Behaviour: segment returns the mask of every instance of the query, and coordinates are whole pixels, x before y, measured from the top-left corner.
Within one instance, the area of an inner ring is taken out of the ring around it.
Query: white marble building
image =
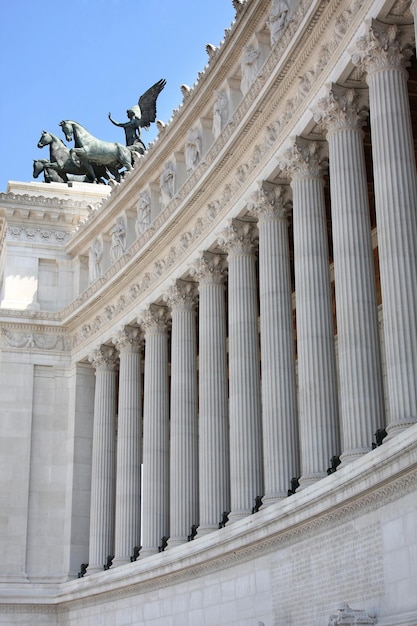
[[[0,197],[0,625],[84,626],[323,626],[339,624],[417,625],[417,182],[415,158],[417,82],[414,23],[417,3],[404,0],[249,0],[236,3],[236,18],[218,49],[210,46],[207,67],[148,151],[118,185],[11,183]],[[198,159],[188,168],[184,154],[192,131],[199,139]],[[250,49],[258,52],[255,65],[242,73],[242,57]],[[162,194],[161,183],[170,163],[169,194]]]

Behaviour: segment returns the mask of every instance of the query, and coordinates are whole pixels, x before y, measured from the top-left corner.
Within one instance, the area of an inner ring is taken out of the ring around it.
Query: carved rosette
[[[233,219],[227,228],[218,236],[217,241],[218,245],[226,251],[230,255],[253,254],[256,240],[254,223],[249,222],[245,222]]]
[[[226,265],[224,256],[205,251],[197,262],[191,267],[190,272],[199,282],[199,286],[204,285],[223,285],[226,271]]]
[[[148,309],[141,312],[138,318],[138,323],[140,323],[145,333],[145,335],[166,333],[167,331],[170,319],[167,307],[151,304]]]
[[[88,359],[93,365],[96,370],[101,369],[99,370],[113,371],[116,367],[118,363],[118,355],[117,351],[114,347],[102,345],[97,349],[90,355],[89,354]]]
[[[141,329],[134,327],[126,326],[121,330],[119,331],[113,341],[115,344],[119,352],[130,353],[137,353],[141,351],[142,343],[142,338]]]
[[[180,280],[178,280],[163,297],[170,307],[172,309],[189,311],[194,310],[197,297],[196,283]]]
[[[367,22],[368,30],[366,34],[358,39],[356,47],[352,54],[352,60],[353,64],[359,67],[369,75],[374,72],[389,69],[401,69],[405,70],[408,60],[413,54],[412,46],[411,42],[406,40],[405,34],[405,29],[400,29],[398,25],[394,24],[384,24],[374,19]]]
[[[319,143],[315,141],[311,141],[296,137],[292,147],[285,151],[279,165],[282,171],[291,179],[312,178],[322,178],[323,169],[327,166],[327,160],[322,153],[322,149]]]
[[[247,206],[249,212],[255,217],[257,217],[259,222],[275,220],[280,220],[287,222],[292,207],[292,203],[289,194],[288,186],[283,185],[263,184],[259,190],[253,193]]]
[[[314,114],[314,120],[324,129],[329,132],[345,129],[361,129],[368,110],[360,100],[359,94],[354,89],[345,89],[336,84],[332,84],[327,97],[320,100]]]

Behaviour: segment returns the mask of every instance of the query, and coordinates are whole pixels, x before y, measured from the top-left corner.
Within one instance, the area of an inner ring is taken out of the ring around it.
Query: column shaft
[[[113,565],[120,565],[130,562],[130,557],[133,553],[133,547],[140,547],[140,508],[141,486],[141,443],[142,419],[141,398],[142,394],[141,385],[141,357],[138,339],[139,330],[134,328],[124,330],[119,337],[117,345],[120,355],[118,429],[117,440],[116,497],[115,538],[115,557]]]
[[[88,574],[102,571],[108,556],[114,556],[114,521],[115,499],[115,436],[116,390],[115,350],[110,348],[103,347],[97,351],[93,359],[96,367],[96,384],[95,389],[92,467],[89,559]]]
[[[144,410],[143,455],[143,498],[142,541],[141,558],[158,552],[162,537],[169,537],[169,394],[167,318],[164,307],[152,307],[143,317],[142,321],[145,331]]]
[[[297,139],[284,164],[292,175],[293,203],[294,255],[296,299],[299,403],[299,422],[302,468],[300,482],[301,489],[325,476],[332,457],[339,454],[339,432],[333,321],[326,216],[322,175],[318,147],[315,143]]]
[[[220,256],[205,254],[196,271],[199,278],[199,483],[200,523],[198,531],[199,536],[206,534],[218,528],[224,512],[230,513],[229,431],[228,414],[228,395],[226,353],[226,324],[224,282]]]
[[[400,30],[394,25],[387,26],[374,20],[368,33],[362,40],[355,62],[363,65],[366,71],[369,88],[371,127],[380,272],[382,298],[389,409],[388,433],[392,435],[417,421],[417,325],[416,321],[417,301],[417,180],[411,119],[407,88],[407,73],[404,68],[407,57],[412,55],[411,48],[404,44]]]
[[[354,90],[345,90],[333,85],[328,98],[320,101],[321,112],[317,116],[328,131],[333,243],[338,338],[339,392],[342,432],[342,463],[353,461],[356,457],[369,451],[376,430],[385,426],[381,362],[374,265],[363,140],[361,127],[363,114]]]
[[[287,495],[291,477],[299,477],[298,448],[296,383],[293,316],[287,213],[288,206],[284,197],[284,187],[275,186],[260,191],[255,197],[252,213],[258,217],[259,241],[259,269],[260,325],[262,363],[262,413],[265,494],[262,505],[268,505]]]
[[[252,249],[252,226],[247,223],[240,223],[236,220],[226,234],[226,240],[221,240],[228,251],[229,277],[228,287],[229,315],[229,400],[230,424],[231,513],[228,519],[232,522],[242,518],[251,513],[256,497],[263,495],[261,414],[260,409],[260,374],[258,328],[257,293],[255,259]]]
[[[193,525],[198,525],[198,453],[197,390],[196,325],[194,305],[194,292],[191,284],[185,285],[179,283],[172,289],[169,299],[172,311],[171,366],[171,445],[170,468],[170,538],[167,546],[173,547],[187,541]]]

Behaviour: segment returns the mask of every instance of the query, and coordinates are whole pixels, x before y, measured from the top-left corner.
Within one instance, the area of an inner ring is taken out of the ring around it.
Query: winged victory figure
[[[111,113],[108,114],[109,120],[116,126],[124,128],[126,139],[126,146],[138,146],[138,151],[143,153],[146,149],[145,145],[141,139],[140,130],[142,128],[149,129],[151,123],[156,121],[156,101],[160,93],[166,85],[166,79],[161,79],[140,96],[137,104],[127,110],[128,121],[123,123],[119,123],[112,119]]]

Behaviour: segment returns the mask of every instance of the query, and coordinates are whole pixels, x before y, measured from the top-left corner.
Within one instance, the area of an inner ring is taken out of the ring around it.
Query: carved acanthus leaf
[[[394,24],[384,24],[374,19],[367,22],[368,30],[366,34],[358,39],[356,44],[356,48],[352,53],[352,61],[354,65],[361,66],[363,70],[370,74],[375,71],[391,68],[404,68],[407,64],[408,60],[413,54],[413,50],[411,45],[411,41],[407,40],[406,34],[404,29],[400,29],[398,25]]]
[[[257,191],[253,193],[247,206],[249,212],[260,221],[266,220],[277,219],[287,220],[292,207],[288,185],[278,185],[264,182],[261,188]]]
[[[109,370],[113,371],[118,363],[118,356],[117,352],[115,348],[110,346],[102,345],[91,354],[88,357],[88,359],[93,365],[96,369]]]
[[[350,128],[351,129],[361,128],[367,113],[367,108],[360,100],[359,94],[354,89],[345,89],[333,83],[327,97],[319,100],[317,107],[314,111],[314,121],[327,131]]]
[[[175,283],[163,297],[164,299],[172,309],[179,310],[179,309],[186,310],[193,310],[196,304],[197,294],[196,283],[188,281],[178,280]]]
[[[221,232],[217,239],[218,245],[230,254],[253,254],[254,246],[256,240],[254,223],[246,222],[235,219],[233,219],[228,227]]]
[[[283,172],[292,179],[297,178],[303,178],[320,177],[322,174],[323,167],[327,165],[327,161],[322,154],[321,148],[318,142],[306,140],[299,137],[296,137],[291,148],[286,150],[280,162],[280,167]]]
[[[196,277],[200,285],[198,286],[212,284],[223,284],[226,271],[226,265],[224,256],[205,251],[195,263],[190,267],[190,274]]]
[[[138,317],[138,322],[144,330],[146,335],[153,334],[158,334],[167,332],[170,319],[167,307],[151,304],[148,309],[141,311]]]

